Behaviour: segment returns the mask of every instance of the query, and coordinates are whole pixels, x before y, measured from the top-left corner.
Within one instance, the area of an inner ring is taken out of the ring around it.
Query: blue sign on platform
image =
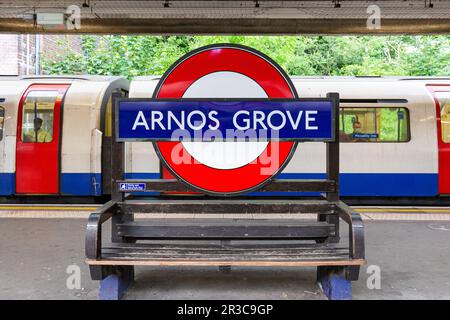
[[[117,141],[218,141],[222,140],[233,141],[271,140],[290,141],[334,141],[334,135],[333,125],[334,105],[332,99],[309,99],[233,100],[194,100],[188,99],[168,100],[120,99],[116,108],[116,116],[118,120]]]
[[[119,190],[122,191],[145,191],[146,189],[146,184],[144,183],[119,183]]]

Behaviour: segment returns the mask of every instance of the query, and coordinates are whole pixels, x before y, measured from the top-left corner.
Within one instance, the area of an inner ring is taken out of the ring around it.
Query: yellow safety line
[[[87,207],[83,206],[79,207],[71,206],[0,206],[0,211],[13,210],[18,210],[37,211],[41,211],[45,210],[50,211],[94,211],[99,208],[97,207]]]
[[[412,209],[414,208],[408,209],[363,209],[355,208],[354,210],[361,213],[375,213],[379,212],[384,213],[403,213],[401,212],[410,213],[415,213],[413,212],[422,213],[449,213],[450,215],[450,209]]]
[[[0,211],[22,210],[23,211],[95,211],[100,206],[30,206],[22,205],[24,206],[10,205],[0,205]],[[352,208],[356,211],[362,213],[446,213],[450,214],[450,208],[443,209],[411,208]]]

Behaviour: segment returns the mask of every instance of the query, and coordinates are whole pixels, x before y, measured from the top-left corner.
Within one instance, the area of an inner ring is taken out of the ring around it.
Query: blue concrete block
[[[99,298],[101,300],[120,300],[125,292],[132,283],[134,279],[134,267],[121,267],[117,273],[110,275],[104,279],[100,281]]]
[[[352,300],[352,288],[350,280],[346,279],[345,272],[345,268],[322,267],[318,267],[317,273],[318,277],[318,281],[321,285],[323,291],[329,300]]]

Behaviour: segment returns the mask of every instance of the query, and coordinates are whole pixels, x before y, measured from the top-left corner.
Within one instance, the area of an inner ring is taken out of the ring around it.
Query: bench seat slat
[[[130,222],[117,225],[118,235],[126,238],[145,239],[263,239],[267,238],[276,239],[301,239],[324,238],[328,237],[334,230],[334,226],[325,222],[307,222],[300,220],[282,219],[278,220],[226,219],[153,219],[148,221]]]
[[[329,247],[325,244],[318,244],[312,245],[308,248],[300,247],[286,247],[280,246],[267,248],[256,244],[243,247],[236,245],[232,248],[226,246],[211,248],[207,243],[202,246],[185,244],[183,247],[179,245],[172,247],[165,245],[158,246],[156,243],[151,246],[139,243],[130,243],[126,246],[111,246],[103,248],[102,255],[102,259],[107,260],[159,260],[182,261],[196,260],[213,261],[282,261],[329,260],[348,260],[349,256],[349,251],[348,247],[338,246]]]
[[[254,199],[240,199],[231,201],[228,199],[200,199],[176,200],[170,198],[168,199],[129,200],[125,202],[119,202],[118,205],[124,213],[130,214],[139,213],[156,213],[160,214],[169,213],[190,213],[199,214],[203,213],[214,214],[255,214],[259,213],[264,214],[286,214],[309,213],[334,214],[334,204],[326,201],[318,200],[305,201],[288,199],[282,200]]]
[[[241,266],[306,266],[329,265],[362,265],[364,260],[350,260],[348,247],[324,243],[287,245],[279,244],[275,245],[249,244],[234,244],[230,246],[212,246],[208,243],[202,244],[176,244],[172,245],[152,243],[137,243],[116,243],[103,248],[101,260],[88,260],[87,263],[93,265],[148,265],[171,266],[181,265],[188,266],[218,266],[222,265]]]
[[[177,243],[177,241],[165,242],[161,243],[155,241],[151,242],[125,243],[118,242],[110,243],[103,248],[108,249],[118,248],[134,250],[202,250],[206,251],[215,250],[232,250],[235,252],[242,250],[322,250],[340,250],[344,249],[348,250],[348,247],[334,243],[298,243],[293,243],[277,241],[277,243],[271,242],[253,241],[250,243],[247,241],[235,241],[225,244],[227,245],[221,244],[217,241],[201,241]]]
[[[198,260],[175,260],[171,261],[163,260],[95,260],[90,259],[86,260],[87,265],[106,266],[110,266],[114,265],[121,266],[230,266],[253,267],[302,267],[313,266],[311,267],[320,266],[361,266],[367,262],[363,259],[355,259],[351,260],[347,259],[325,260],[312,260],[290,261],[263,261],[259,260],[247,261],[232,261],[220,260],[216,261]]]

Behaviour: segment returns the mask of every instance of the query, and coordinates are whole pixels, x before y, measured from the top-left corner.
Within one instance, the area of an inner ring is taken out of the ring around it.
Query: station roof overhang
[[[372,1],[350,0],[331,0],[275,1],[257,0],[235,1],[172,1],[166,0],[152,1],[92,0],[78,1],[68,0],[46,1],[0,1],[0,33],[60,33],[131,34],[136,33],[159,34],[429,34],[450,33],[450,0],[382,0]],[[58,22],[58,16],[63,17],[64,23]],[[74,23],[79,15],[79,26]]]

